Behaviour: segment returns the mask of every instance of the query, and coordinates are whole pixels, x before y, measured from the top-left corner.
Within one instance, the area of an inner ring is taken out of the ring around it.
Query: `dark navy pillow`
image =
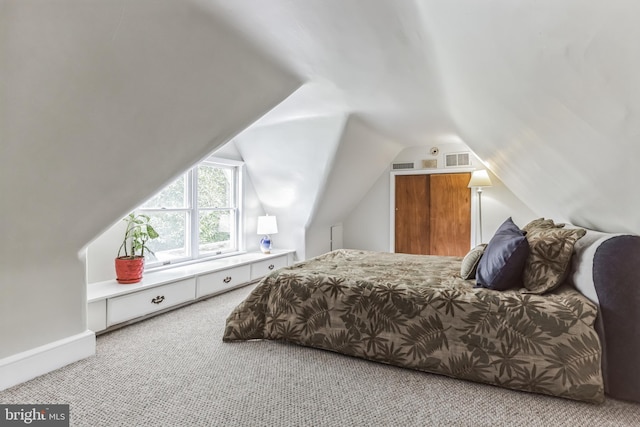
[[[488,244],[483,255],[478,264],[476,275],[476,282],[478,286],[500,291],[518,287],[522,287],[522,277],[524,266],[530,251],[529,245],[524,233],[513,222],[509,217],[498,229]]]

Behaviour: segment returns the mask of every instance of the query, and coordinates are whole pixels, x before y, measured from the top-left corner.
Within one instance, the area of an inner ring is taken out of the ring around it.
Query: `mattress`
[[[250,294],[228,317],[223,339],[228,342],[258,339],[281,340],[398,366],[520,390],[591,402],[603,402],[604,390],[601,368],[601,347],[594,325],[597,306],[572,287],[565,285],[545,295],[524,294],[518,290],[498,291],[475,287],[475,280],[464,280],[459,276],[462,258],[384,253],[356,250],[337,250],[277,271],[262,279]]]

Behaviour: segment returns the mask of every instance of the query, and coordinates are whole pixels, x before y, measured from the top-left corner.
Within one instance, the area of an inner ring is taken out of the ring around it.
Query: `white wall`
[[[370,188],[372,184],[402,147],[398,142],[381,134],[358,116],[317,116],[313,115],[283,122],[260,120],[267,124],[253,126],[240,134],[234,140],[247,166],[247,170],[266,213],[277,216],[279,233],[273,237],[275,247],[294,248],[299,259],[305,259],[330,251],[331,227],[341,222]],[[287,107],[288,100],[278,106],[277,111]]]
[[[396,141],[380,133],[369,124],[356,115],[350,115],[341,137],[339,146],[331,163],[331,172],[320,194],[307,228],[306,257],[313,257],[329,251],[331,247],[331,226],[341,223],[358,204],[374,183],[381,172],[387,168],[391,159],[401,151],[401,145]]]
[[[3,243],[0,249],[0,360],[85,331],[86,327],[86,287],[85,268],[80,254],[84,247],[119,218],[190,165],[198,161],[281,101],[299,86],[299,80],[265,57],[198,2],[185,1],[151,0],[97,2],[80,0],[48,2],[25,0],[1,4],[0,85],[0,189],[3,206],[0,227]]]
[[[89,284],[97,282],[115,279],[115,269],[114,262],[124,234],[126,226],[125,221],[119,220],[90,243],[86,248],[86,279]]]
[[[390,181],[391,166],[389,165],[365,196],[350,213],[344,223],[344,244],[346,248],[361,249],[388,252],[391,246],[390,237]],[[522,226],[537,216],[515,196],[496,176],[489,171],[493,186],[484,189],[482,199],[483,227],[483,239],[486,243],[503,221],[511,216],[517,225]],[[421,165],[421,159],[437,159],[439,167],[443,165],[443,157],[445,153],[470,151],[466,144],[461,143],[444,143],[406,148],[395,157],[391,163],[400,162],[413,162],[417,165]],[[477,202],[475,189],[472,193],[472,222],[477,219],[475,207]],[[478,169],[484,169],[484,165],[472,152],[472,167]],[[429,151],[432,146],[437,146],[441,152],[436,156],[432,156]],[[455,171],[455,168],[439,168],[437,172],[446,172]]]
[[[345,248],[356,249],[361,249],[384,252],[388,252],[390,247],[389,230],[390,215],[389,210],[389,200],[390,182],[389,178],[390,168],[388,167],[379,177],[374,184],[343,222],[343,242]]]
[[[529,221],[540,217],[521,200],[495,175],[489,170],[489,175],[492,181],[492,187],[484,188],[482,194],[482,202],[483,242],[487,243],[491,238],[497,229],[508,217],[512,217],[513,222],[520,227],[525,226]],[[473,218],[477,220],[476,212],[477,194],[476,190],[472,188],[472,203],[475,207],[472,211]]]
[[[277,217],[279,233],[271,237],[275,248],[288,248],[295,249],[299,259],[306,259],[305,246],[310,237],[305,234],[307,225],[330,173],[333,160],[342,134],[346,118],[342,115],[335,116],[313,116],[285,122],[251,127],[236,137],[234,141],[246,164],[248,175],[253,183],[265,213]]]

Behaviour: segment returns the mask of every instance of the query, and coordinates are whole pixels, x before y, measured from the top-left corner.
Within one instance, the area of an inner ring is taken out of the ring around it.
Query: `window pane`
[[[147,246],[155,253],[155,257],[150,256],[149,261],[160,261],[164,262],[187,257],[189,256],[187,233],[187,212],[149,212],[145,212],[151,219],[151,223],[160,236],[156,239],[150,240]]]
[[[233,210],[226,210],[222,211],[203,211],[199,212],[199,249],[200,255],[209,255],[230,250],[235,249],[235,219]]]
[[[140,208],[152,209],[169,208],[182,208],[187,207],[187,189],[186,191],[187,174],[184,174],[166,187],[141,206]]]
[[[209,165],[200,165],[198,168],[198,204],[200,208],[219,208],[234,207],[233,202],[233,168],[216,167]]]

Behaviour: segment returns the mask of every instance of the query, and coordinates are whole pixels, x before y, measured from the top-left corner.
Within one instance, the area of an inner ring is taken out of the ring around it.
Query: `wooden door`
[[[469,183],[470,173],[452,173],[450,174],[437,174],[431,175],[430,184],[430,255],[464,256],[470,250],[471,226],[471,205]]]
[[[414,254],[428,254],[430,249],[429,234],[430,221],[429,208],[429,175],[396,175],[395,180],[395,252]]]
[[[401,253],[464,256],[468,252],[470,245],[470,217],[471,211],[470,190],[467,186],[470,178],[470,173],[397,175],[395,179],[395,252]]]

